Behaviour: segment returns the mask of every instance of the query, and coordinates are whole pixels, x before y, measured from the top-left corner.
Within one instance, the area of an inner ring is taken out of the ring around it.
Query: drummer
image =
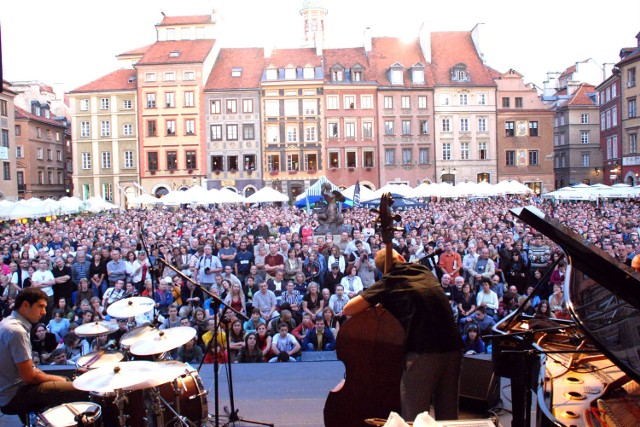
[[[0,372],[0,407],[2,412],[10,414],[22,414],[32,411],[41,411],[47,406],[52,406],[75,401],[85,401],[89,398],[86,392],[75,389],[66,377],[47,374],[34,366],[32,359],[31,348],[29,340],[29,332],[33,324],[37,323],[45,314],[49,296],[40,289],[33,287],[29,287],[21,291],[16,298],[14,309],[11,315],[3,320],[0,324],[0,364],[2,368]]]

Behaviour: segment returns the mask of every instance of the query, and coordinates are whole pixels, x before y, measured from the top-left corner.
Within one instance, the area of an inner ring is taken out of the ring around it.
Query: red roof
[[[401,64],[404,69],[404,86],[421,87],[433,87],[434,81],[430,64],[427,64],[422,52],[418,38],[407,42],[399,38],[387,37],[377,37],[372,39],[372,50],[369,54],[373,67],[374,78],[379,85],[386,86],[390,85],[389,74],[389,68],[395,64]],[[411,84],[411,76],[405,71],[417,64],[425,65],[425,84]]]
[[[117,55],[117,57],[126,56],[136,56],[143,55],[154,45],[150,44],[152,45],[148,45],[128,51],[121,54]]]
[[[209,54],[216,40],[182,40],[180,41],[162,41],[152,44],[139,62],[135,65],[173,64],[186,63],[202,63]],[[179,52],[179,56],[169,57],[171,52]]]
[[[70,93],[87,92],[100,92],[113,91],[136,90],[137,86],[135,78],[137,74],[136,70],[132,69],[121,69],[123,70],[118,70],[99,78],[89,83],[70,91]]]
[[[346,69],[352,69],[354,66],[359,65],[363,67],[363,82],[368,82],[375,81],[376,78],[374,69],[372,67],[363,47],[357,48],[326,49],[323,51],[325,80],[327,83],[331,83],[331,68],[338,64],[342,66]]]
[[[48,119],[44,117],[34,115],[27,111],[15,105],[15,118],[20,119],[33,120],[50,125],[62,128],[66,128],[65,125],[58,121],[52,119]]]
[[[588,96],[590,94],[596,92],[595,86],[589,84],[583,83],[573,95],[571,99],[568,103],[568,105],[579,106],[579,105],[586,106],[592,106],[596,105],[595,100]]]
[[[162,21],[158,26],[186,25],[193,24],[207,24],[212,23],[211,15],[193,15],[191,16],[165,16]]]
[[[564,70],[560,77],[562,77],[570,75],[576,72],[577,68],[575,64],[571,66]]]
[[[226,48],[220,50],[220,53],[205,86],[205,90],[259,88],[263,70],[264,58],[264,52],[262,48]],[[232,77],[232,70],[235,68],[241,68],[241,75],[238,77]]]
[[[466,86],[473,85],[495,85],[491,73],[479,57],[472,40],[470,32],[431,32],[432,67],[435,78],[436,85],[445,85],[449,86],[458,84]],[[465,65],[471,81],[465,82],[452,82],[451,77],[451,67],[461,63]]]
[[[289,66],[297,67],[314,66],[322,66],[322,61],[320,56],[316,55],[316,48],[292,48],[290,49],[274,49],[270,57],[265,59],[264,62],[265,68],[269,68],[273,67],[278,68],[285,68]]]

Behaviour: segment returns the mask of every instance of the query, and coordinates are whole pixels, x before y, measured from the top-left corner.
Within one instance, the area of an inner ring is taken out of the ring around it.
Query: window
[[[443,106],[447,106],[451,105],[451,100],[450,95],[446,94],[440,96],[440,104]]]
[[[164,81],[175,81],[176,79],[175,72],[165,72],[164,75]]]
[[[111,167],[111,152],[105,151],[101,153],[101,167],[104,169],[110,169]]]
[[[156,108],[156,94],[154,93],[147,93],[146,96],[146,107],[149,108]]]
[[[90,170],[91,168],[91,153],[89,152],[82,152],[81,155],[81,168],[84,170]]]
[[[638,152],[637,135],[636,133],[633,133],[629,134],[629,153],[632,154],[637,154]]]
[[[302,101],[303,105],[303,111],[305,115],[316,115],[317,113],[317,100],[315,99],[305,99]]]
[[[122,108],[125,109],[132,109],[132,100],[128,99],[124,99],[126,100],[123,100],[123,104]]]
[[[53,184],[53,172],[51,171],[47,171],[47,183],[49,184]]]
[[[53,159],[52,152],[52,150],[51,149],[47,149],[47,160],[50,161]]]
[[[611,110],[611,121],[612,127],[613,127],[617,126],[618,122],[617,121],[617,106],[613,106]]]
[[[443,143],[442,146],[442,160],[451,160],[451,143]]]
[[[515,166],[516,152],[513,150],[507,150],[506,153],[506,166]]]
[[[129,150],[128,150],[123,152],[124,158],[124,163],[123,167],[127,169],[129,169],[134,167],[134,156],[133,158],[134,152]]]
[[[582,166],[585,167],[589,167],[590,165],[590,153],[582,153]],[[564,167],[564,164],[563,165]]]
[[[62,171],[58,171],[57,174],[57,184],[64,184],[63,175]]]
[[[560,145],[564,145],[565,143],[565,134],[564,132],[560,134],[560,142],[559,140]]]
[[[108,110],[109,108],[109,98],[101,98],[100,103],[101,107],[99,107],[103,110]]]
[[[253,108],[253,99],[243,99],[242,101],[242,105],[243,113],[253,113],[254,109]]]
[[[478,99],[478,105],[486,105],[487,103],[487,96],[485,93],[481,93],[476,96],[478,96],[477,101]]]
[[[411,135],[411,121],[409,120],[402,120],[402,135]]]
[[[38,171],[38,184],[44,184],[44,171]]]
[[[468,118],[461,118],[460,121],[460,132],[469,132],[469,122]]]
[[[195,135],[195,119],[186,119],[184,123],[185,125],[185,134],[188,135]]]
[[[373,96],[371,95],[361,95],[361,109],[373,109]]]
[[[16,136],[20,136],[21,134],[21,126],[19,125],[15,125],[15,134]]]
[[[502,100],[502,107],[505,108],[509,108],[510,106],[510,98],[506,97],[503,97]]]
[[[255,139],[255,135],[254,124],[243,124],[243,139],[246,140],[253,140]]]
[[[390,96],[384,96],[384,108],[387,109],[392,109],[393,107],[393,98]]]
[[[589,117],[588,113],[582,113],[580,117],[581,117],[581,124],[588,124],[589,122]]]
[[[505,136],[508,137],[513,137],[515,133],[514,132],[515,122],[511,121],[506,121],[505,124]]]
[[[184,103],[185,107],[194,107],[194,92],[192,91],[187,91],[185,92],[184,93]]]
[[[211,167],[212,171],[217,172],[221,171],[222,170],[224,165],[223,166],[224,161],[222,156],[212,156],[211,159]]]
[[[608,128],[606,122],[605,116],[605,112],[602,112],[600,115],[600,129],[603,130],[607,129]],[[609,125],[610,123],[610,112],[611,111],[607,110],[606,115],[609,120]]]
[[[538,150],[529,150],[529,165],[532,166],[537,166],[539,163],[539,154]]]
[[[466,94],[459,94],[459,105],[467,105],[468,103],[468,95]]]
[[[0,115],[6,117],[8,116],[8,102],[5,100],[0,100]]]
[[[254,155],[244,155],[244,163],[243,161],[245,171],[251,171],[255,170],[256,166],[256,156]]]
[[[49,142],[52,138],[51,139],[52,135],[50,128],[49,130],[48,128],[46,132],[47,134],[47,140],[49,140]]]
[[[408,96],[402,96],[401,99],[401,108],[404,109],[409,109],[411,108],[410,97]]]
[[[296,79],[296,69],[294,68],[286,68],[284,78],[287,80],[292,80]]]
[[[148,120],[147,123],[147,136],[152,137],[157,136],[157,125],[155,120]]]
[[[418,152],[419,156],[418,162],[422,165],[429,164],[430,156],[429,148],[419,148]]]
[[[385,135],[394,135],[394,121],[392,120],[387,120],[384,122],[385,130]]]
[[[538,129],[538,122],[536,121],[530,121],[529,124],[529,136],[539,136]]]
[[[449,132],[451,131],[450,120],[449,118],[443,118],[442,121],[442,131],[445,132]]]
[[[346,151],[346,163],[348,168],[353,168],[357,167],[357,155],[356,151]]]
[[[470,146],[469,142],[461,142],[460,146],[461,152],[460,150],[462,160],[469,160],[470,156]]]
[[[315,142],[317,141],[316,132],[316,127],[314,126],[305,126],[304,131],[304,140],[307,142]]]
[[[24,158],[24,150],[23,146],[16,146],[16,158]]]
[[[355,138],[356,136],[356,123],[354,122],[345,122],[344,127],[344,133],[345,138]]]
[[[42,147],[38,147],[37,150],[37,160],[43,160],[44,158],[44,149]]]
[[[421,95],[419,96],[418,97],[418,108],[421,109],[426,109],[427,107],[427,96]]]
[[[299,104],[297,99],[292,99],[290,100],[285,100],[284,103],[284,112],[285,116],[297,116],[299,112]]]
[[[303,78],[306,79],[313,79],[315,76],[315,69],[312,67],[307,67],[303,68]]]
[[[396,165],[395,156],[396,151],[395,148],[386,148],[385,151],[385,165]]]
[[[62,151],[60,150],[56,150],[56,161],[61,162],[62,160]]]
[[[419,123],[419,131],[420,135],[427,135],[429,132],[429,124],[428,120],[420,120]]]
[[[191,81],[195,80],[195,72],[191,71],[184,71],[183,74],[183,80],[186,81]]]
[[[238,138],[238,125],[236,124],[232,124],[230,125],[226,125],[226,139],[229,140],[237,140]]]
[[[523,108],[523,98],[521,97],[515,97],[515,108]]]
[[[276,80],[278,77],[278,70],[274,68],[271,68],[266,70],[266,75],[265,73],[266,80]]]
[[[229,114],[236,114],[237,112],[237,100],[235,99],[227,99],[226,102],[226,113]]]
[[[7,148],[9,148],[9,131],[6,129],[2,129],[1,132],[1,146]]]
[[[170,108],[174,108],[175,106],[175,93],[173,92],[166,92],[165,95],[165,107]]]
[[[581,131],[581,143],[584,144],[588,144],[589,142],[589,132],[587,131]]]
[[[286,130],[287,134],[287,142],[297,142],[298,140],[298,130],[297,125],[289,125],[291,126],[287,126]]]
[[[178,168],[177,152],[175,151],[167,151],[166,155],[167,165],[167,170],[177,170]]]
[[[371,122],[363,122],[362,125],[362,137],[365,138],[372,138],[373,136],[373,123]]]
[[[197,169],[197,160],[196,151],[195,151],[189,150],[191,151],[186,151],[185,156],[186,161],[185,166],[186,164],[186,169],[191,170]]]
[[[487,143],[483,142],[482,142],[480,143],[479,144],[479,159],[482,160],[487,160],[488,158],[488,154]]]
[[[104,137],[110,136],[110,121],[101,121],[101,136]]]
[[[402,84],[403,82],[403,70],[401,69],[394,69],[392,70],[391,71],[391,84]]]
[[[632,99],[628,100],[628,117],[631,118],[635,118],[637,115],[637,106],[636,99]]]
[[[374,167],[374,153],[375,152],[366,150],[367,151],[363,151],[363,164],[365,168],[370,168]]]
[[[330,95],[326,97],[327,107],[328,110],[334,110],[339,108],[338,102],[338,96],[334,95]]]
[[[270,125],[272,126],[267,126],[266,132],[267,138],[267,142],[270,143],[275,143],[279,142],[279,127],[276,125]]]
[[[329,154],[329,166],[332,168],[339,168],[340,166],[339,156],[339,152],[335,151],[331,151],[327,154]]]
[[[479,117],[478,120],[478,131],[481,132],[486,132],[487,130],[487,119],[484,117]]]
[[[176,121],[172,119],[168,120],[166,120],[166,135],[169,136],[175,136],[176,134]]]
[[[3,179],[6,180],[11,180],[10,165],[10,163],[8,162],[3,162]]]
[[[614,83],[611,87],[611,98],[614,99],[617,97],[617,84]]]
[[[627,71],[627,87],[635,87],[636,85],[636,71],[635,67],[633,68],[629,68]]]
[[[146,73],[145,76],[145,81],[148,82],[155,82],[156,80],[156,74],[154,73]]]
[[[357,82],[362,81],[363,76],[363,72],[360,70],[352,70],[352,81]]]
[[[89,99],[81,99],[80,102],[80,110],[83,111],[88,111],[89,109]]]
[[[220,114],[221,112],[221,100],[217,99],[219,100],[211,100],[210,103],[210,114]]]
[[[82,121],[81,124],[81,129],[80,136],[83,137],[89,137],[90,135],[90,122],[86,121]]]
[[[148,167],[149,171],[157,171],[158,169],[158,153],[156,152],[149,152],[147,153]]]
[[[102,196],[105,201],[107,201],[111,202],[113,199],[113,187],[111,183],[103,183],[102,186]]]
[[[347,109],[355,109],[356,107],[356,97],[352,95],[345,95],[344,98],[344,108]]]
[[[412,156],[413,152],[412,148],[402,148],[402,164],[405,165],[411,165],[413,160],[412,161]]]

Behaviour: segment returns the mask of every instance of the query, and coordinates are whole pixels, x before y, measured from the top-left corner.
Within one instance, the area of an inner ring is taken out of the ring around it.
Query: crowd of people
[[[197,337],[172,352],[171,357],[186,362],[279,362],[299,360],[302,352],[332,350],[344,320],[343,306],[382,277],[374,262],[375,254],[385,246],[375,226],[376,214],[364,208],[345,209],[340,234],[313,235],[319,219],[312,211],[281,206],[241,207],[224,206],[218,209],[169,209],[117,211],[55,218],[50,221],[5,222],[0,239],[2,250],[0,316],[10,315],[16,297],[25,287],[38,287],[48,295],[46,314],[31,332],[33,359],[40,363],[74,363],[106,342],[77,336],[74,331],[78,325],[106,319],[118,323],[118,330],[107,339],[117,342],[133,328],[153,321],[162,329],[188,325],[196,328]],[[527,298],[547,268],[561,256],[561,250],[537,231],[516,219],[508,209],[532,204],[628,266],[638,253],[640,205],[633,201],[618,201],[597,205],[585,202],[553,204],[537,198],[511,198],[473,201],[465,200],[428,201],[427,206],[399,211],[401,231],[394,232],[393,247],[406,261],[426,264],[442,285],[468,353],[484,353],[489,345],[482,338],[498,320],[526,302],[525,313],[541,317],[564,318],[568,316],[562,285],[566,268],[564,259],[556,263],[553,273],[533,298]],[[106,308],[129,296],[145,296],[155,300],[155,310],[137,318],[135,325],[126,319],[111,319]],[[214,332],[216,315],[223,327]],[[219,305],[210,293],[224,301]],[[249,319],[235,315],[227,306]]]

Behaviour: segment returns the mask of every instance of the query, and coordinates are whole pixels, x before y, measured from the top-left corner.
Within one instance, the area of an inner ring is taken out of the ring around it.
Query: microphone
[[[444,251],[440,248],[436,248],[433,253],[427,255],[416,261],[420,263],[420,264],[424,266],[429,267],[428,262],[431,261],[437,256],[443,253]]]
[[[115,340],[111,339],[105,346],[105,349],[109,351],[112,351],[117,350],[118,347]]]

